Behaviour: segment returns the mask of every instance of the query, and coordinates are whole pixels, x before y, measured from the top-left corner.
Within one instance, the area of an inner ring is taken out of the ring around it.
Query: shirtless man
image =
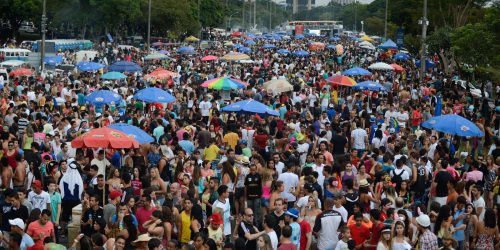
[[[11,167],[9,166],[7,158],[3,157],[2,157],[0,161],[1,171],[1,181],[0,188],[5,189],[10,187],[12,181],[13,175],[13,171]]]
[[[17,164],[13,180],[13,184],[14,188],[17,188],[24,187],[25,183],[26,173],[26,163],[23,159],[23,157],[19,154],[18,153],[15,157],[16,162]]]

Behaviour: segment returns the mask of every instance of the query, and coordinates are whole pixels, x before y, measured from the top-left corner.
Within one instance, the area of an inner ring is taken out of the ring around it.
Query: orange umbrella
[[[145,79],[148,80],[154,79],[159,80],[163,80],[168,79],[173,77],[178,76],[178,74],[174,72],[167,70],[166,70],[162,68],[159,68],[144,76]]]
[[[33,71],[31,69],[23,68],[19,68],[12,70],[9,75],[13,77],[22,76],[29,76],[33,74]]]
[[[71,146],[74,148],[104,148],[111,149],[134,148],[139,148],[139,143],[134,139],[130,137],[124,133],[118,130],[105,127],[101,128],[93,129],[85,133],[71,141]]]
[[[390,65],[395,71],[399,72],[404,71],[404,68],[401,66],[397,64],[390,64]]]
[[[336,75],[338,76],[333,76],[327,79],[326,81],[336,85],[339,85],[352,87],[352,86],[356,85],[356,81],[353,79],[349,77],[341,75]]]

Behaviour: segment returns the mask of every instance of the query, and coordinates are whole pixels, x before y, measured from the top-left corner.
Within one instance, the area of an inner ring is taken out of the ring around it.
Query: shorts
[[[267,207],[265,208],[269,207],[270,203],[270,199],[268,198],[263,198],[262,196],[261,201],[261,207]]]
[[[234,194],[236,200],[237,198],[237,200],[243,197],[244,195],[244,187],[240,188],[235,188],[235,192]]]

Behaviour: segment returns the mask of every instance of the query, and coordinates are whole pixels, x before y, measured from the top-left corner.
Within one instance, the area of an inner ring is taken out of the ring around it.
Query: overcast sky
[[[332,0],[316,0],[316,5],[319,6],[325,5],[329,3]],[[369,3],[373,1],[374,0],[357,0],[361,3]]]

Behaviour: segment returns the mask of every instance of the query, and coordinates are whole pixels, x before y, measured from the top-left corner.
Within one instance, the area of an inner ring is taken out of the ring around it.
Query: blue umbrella
[[[275,45],[271,44],[266,44],[261,47],[263,49],[274,49],[277,47]]]
[[[244,41],[244,44],[247,45],[254,45],[257,43],[255,41],[251,40],[248,40]]]
[[[410,57],[408,54],[404,53],[398,53],[394,55],[394,59],[397,60],[401,61],[405,61],[411,58]]]
[[[387,41],[380,45],[379,44],[379,48],[384,49],[398,49],[398,48],[397,44],[390,39],[387,40]]]
[[[251,52],[251,48],[247,47],[239,47],[238,50],[240,53],[249,53]]]
[[[234,48],[239,48],[244,47],[244,45],[237,43],[236,43],[231,46]]]
[[[341,39],[339,37],[333,36],[334,37],[330,37],[329,40],[332,41],[338,41]]]
[[[343,72],[342,75],[355,76],[368,76],[373,74],[369,71],[365,69],[359,67],[355,67],[350,69],[349,69]]]
[[[166,91],[159,88],[153,87],[148,87],[150,88],[145,88],[137,92],[134,96],[135,99],[138,99],[148,103],[168,103],[173,102],[177,99]]]
[[[79,63],[76,66],[78,70],[87,72],[94,71],[98,70],[105,67],[105,65],[93,62],[87,62],[83,61]]]
[[[484,136],[484,132],[479,129],[474,123],[461,116],[453,114],[448,114],[450,115],[435,116],[426,121],[422,123],[422,127],[433,129],[437,131],[449,134],[461,136],[469,136],[480,137]]]
[[[434,116],[441,116],[442,110],[442,98],[439,94],[439,96],[437,96],[437,102],[435,108]]]
[[[380,91],[384,91],[385,89],[382,85],[376,82],[370,81],[365,81],[358,83],[352,87],[353,89],[358,90],[363,90]]]
[[[234,112],[238,114],[248,114],[252,115],[254,114],[258,114],[261,116],[269,116],[267,115],[275,116],[279,116],[279,112],[270,108],[264,104],[254,100],[250,99],[251,100],[245,100],[234,103],[222,108],[223,113],[224,112]]]
[[[53,66],[57,65],[62,64],[63,60],[62,56],[53,56],[51,57],[45,57],[44,59],[44,63],[48,65],[53,65]]]
[[[85,97],[85,101],[95,106],[101,106],[109,104],[115,104],[121,101],[122,97],[120,95],[109,90],[96,90],[91,93]]]
[[[150,143],[154,141],[154,138],[152,137],[147,133],[141,129],[135,126],[123,123],[116,123],[108,126],[108,128],[110,128],[118,130],[137,140],[140,144],[145,144]]]
[[[177,53],[183,54],[187,54],[192,55],[190,54],[195,54],[196,52],[192,46],[184,46],[180,48],[177,51]]]
[[[280,49],[276,52],[279,54],[286,55],[290,54],[290,51],[287,49]]]
[[[295,39],[303,39],[305,36],[301,34],[297,34],[299,35],[295,35]]]
[[[425,67],[426,69],[435,67],[435,63],[431,61],[428,59],[426,59],[425,63]],[[420,60],[417,60],[415,63],[417,67],[420,67],[421,63],[420,65]]]
[[[330,49],[336,49],[336,45],[327,45],[327,47],[325,48]]]
[[[110,71],[112,72],[108,72],[100,77],[103,79],[110,80],[117,80],[127,78],[127,76],[119,72]]]
[[[309,55],[309,53],[303,50],[300,50],[293,52],[293,55],[299,57],[308,57]]]
[[[109,72],[110,71],[125,72],[141,72],[142,70],[142,68],[138,65],[132,62],[124,61],[118,61],[120,62],[116,62],[108,67]]]

